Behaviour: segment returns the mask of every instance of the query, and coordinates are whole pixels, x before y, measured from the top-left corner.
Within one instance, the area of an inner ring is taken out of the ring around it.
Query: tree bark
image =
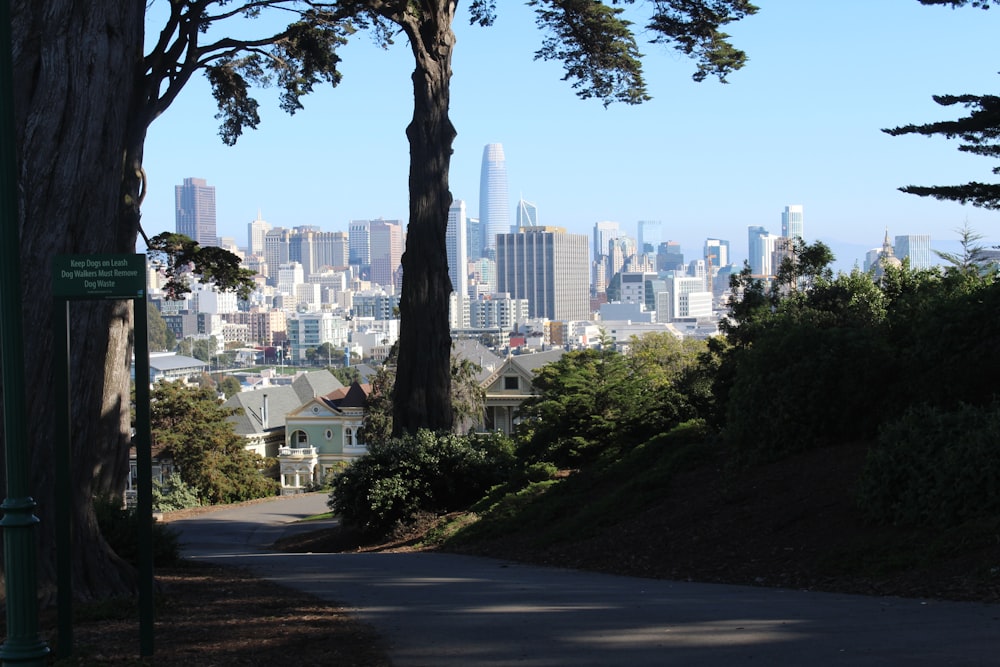
[[[138,179],[128,177],[135,154],[128,140],[132,94],[142,59],[144,3],[133,0],[112,0],[85,4],[70,0],[12,0],[12,19],[16,142],[19,150],[19,215],[26,368],[28,403],[27,427],[31,456],[32,486],[39,518],[39,583],[43,597],[51,596],[55,578],[53,410],[63,409],[65,397],[52,386],[53,335],[51,262],[57,254],[135,253]],[[129,442],[129,394],[132,322],[131,302],[82,302],[71,304],[71,399],[73,496],[73,583],[75,596],[83,600],[131,592],[135,573],[109,549],[98,529],[92,507],[93,494],[120,490],[124,484]],[[123,196],[134,187],[131,201]]]
[[[449,119],[451,60],[455,39],[452,27],[454,3],[449,0],[424,0],[417,9],[408,9],[405,18],[397,21],[407,34],[415,59],[413,76],[414,114],[406,132],[410,145],[409,191],[410,195],[409,218],[405,251],[402,258],[403,278],[400,304],[401,324],[397,373],[393,393],[393,433],[398,434],[424,428],[435,430],[451,430],[453,423],[450,389],[450,361],[451,341],[448,316],[449,301],[452,288],[448,274],[446,240],[448,213],[452,200],[447,181],[455,131]]]

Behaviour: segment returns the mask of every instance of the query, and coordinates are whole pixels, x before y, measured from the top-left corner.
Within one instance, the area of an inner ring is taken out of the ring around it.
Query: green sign
[[[58,298],[73,299],[132,299],[144,297],[146,292],[145,254],[128,254],[116,255],[96,254],[94,255],[60,255],[53,258],[53,296]]]

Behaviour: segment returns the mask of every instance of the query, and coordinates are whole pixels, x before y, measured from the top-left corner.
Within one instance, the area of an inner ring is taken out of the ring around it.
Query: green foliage
[[[1000,516],[1000,403],[984,407],[964,405],[949,411],[931,407],[914,407],[900,419],[886,425],[880,432],[876,446],[870,451],[858,490],[858,502],[867,517],[875,521],[910,526],[954,526],[970,519]]]
[[[179,474],[173,472],[162,484],[154,481],[152,491],[152,506],[154,511],[161,512],[167,512],[199,506],[201,503],[196,493],[183,480]]]
[[[513,444],[501,434],[482,436],[460,436],[452,434],[435,434],[425,429],[416,433],[369,445],[368,455],[356,461],[335,479],[328,506],[346,525],[371,535],[384,535],[398,524],[404,524],[420,512],[446,512],[464,509],[481,497],[488,489],[507,478],[514,464]]]
[[[149,349],[152,351],[165,351],[172,350],[176,344],[176,339],[174,333],[166,324],[160,312],[156,307],[149,305],[147,308],[147,333]]]
[[[247,299],[256,285],[254,281],[255,272],[240,267],[241,260],[234,254],[220,247],[203,247],[191,238],[181,234],[165,232],[146,240],[148,257],[151,263],[163,270],[167,278],[163,288],[167,299],[179,299],[190,292],[190,279],[195,276],[202,282],[212,284],[220,291],[234,291],[242,299]]]
[[[227,399],[236,394],[241,392],[242,388],[238,379],[232,376],[224,376],[219,382],[217,386],[218,391],[222,392]]]
[[[961,141],[957,149],[962,152],[996,159],[1000,154],[1000,96],[963,94],[959,95],[935,95],[931,98],[939,105],[949,107],[957,105],[969,110],[969,114],[956,120],[935,122],[919,125],[911,124],[882,130],[893,136],[912,134],[927,136],[940,136]],[[904,192],[946,201],[955,201],[993,210],[1000,209],[1000,184],[971,181],[961,185],[909,186],[898,188]],[[956,7],[967,3],[960,1],[936,2],[932,0],[920,0],[925,4],[950,4]],[[973,2],[973,6],[989,7],[989,0]],[[991,170],[994,175],[1000,174],[1000,166],[996,166]]]
[[[210,363],[217,350],[217,340],[215,336],[211,336],[207,338],[197,338],[187,337],[178,342],[178,353],[182,355],[193,357],[203,362]]]
[[[333,367],[327,369],[345,386],[349,386],[354,382],[361,382],[361,376],[359,370],[353,366],[346,367]]]
[[[137,566],[139,558],[138,547],[138,535],[140,524],[140,517],[134,508],[123,508],[120,499],[110,498],[94,498],[95,515],[102,535],[114,552],[125,561]],[[164,566],[175,564],[181,559],[178,534],[167,525],[153,521],[152,526],[153,565]]]
[[[549,462],[562,467],[587,466],[600,457],[615,455],[696,415],[694,406],[681,391],[684,378],[693,373],[703,342],[680,342],[667,335],[655,335],[632,341],[633,353],[627,356],[611,350],[587,350],[570,352],[539,370],[533,382],[537,394],[522,405],[520,413],[522,421],[519,427],[519,454],[528,462]]]
[[[212,389],[188,387],[181,384],[161,381],[154,388],[151,395],[152,436],[154,445],[163,448],[163,454],[172,458],[184,482],[193,489],[202,504],[230,503],[273,495],[277,489],[276,481],[263,477],[261,472],[266,463],[259,455],[246,449],[243,440],[234,432],[232,424],[227,418],[233,413],[221,405]]]

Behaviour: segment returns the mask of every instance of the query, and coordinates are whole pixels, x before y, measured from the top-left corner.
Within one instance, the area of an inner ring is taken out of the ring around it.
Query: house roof
[[[349,387],[343,387],[335,390],[326,396],[322,397],[325,402],[332,407],[340,409],[347,408],[364,408],[367,402],[367,398],[371,392],[371,385],[355,382]]]
[[[476,375],[477,381],[481,383],[491,376],[494,372],[503,365],[504,359],[494,353],[475,339],[457,339],[452,342],[453,354],[461,359],[466,359],[477,365],[482,369]]]
[[[339,388],[343,388],[343,383],[326,370],[302,373],[292,382],[292,387],[300,400],[300,404],[304,404],[314,397],[323,396]]]
[[[161,371],[166,371],[190,368],[197,368],[206,367],[208,364],[198,359],[188,356],[172,354],[174,355],[167,355],[157,356],[151,355],[149,361],[149,365],[151,369]]]
[[[285,426],[285,416],[317,396],[324,395],[343,387],[342,383],[326,370],[304,373],[297,377],[291,385],[270,386],[250,391],[243,391],[234,395],[224,403],[224,407],[241,409],[241,413],[228,418],[233,422],[235,432],[243,436],[266,433]],[[263,409],[266,396],[267,403],[267,424],[265,428]]]

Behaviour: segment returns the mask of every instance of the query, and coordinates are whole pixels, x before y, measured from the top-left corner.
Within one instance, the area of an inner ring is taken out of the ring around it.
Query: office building
[[[369,220],[370,253],[371,265],[370,278],[373,283],[381,286],[390,291],[401,286],[398,281],[400,265],[404,247],[402,226],[399,220],[380,220]]]
[[[370,266],[370,243],[369,220],[352,220],[349,224],[349,264],[361,268]]]
[[[183,184],[175,187],[175,208],[176,232],[187,236],[204,247],[218,245],[216,229],[216,209],[215,186],[208,186],[205,179],[195,178],[185,178]]]
[[[721,268],[730,265],[729,241],[709,238],[705,240],[704,251],[704,258],[709,271],[712,276],[716,275]]]
[[[782,213],[781,236],[789,239],[798,238],[804,240],[803,213],[803,205],[790,205],[785,207]]]
[[[911,269],[929,269],[933,265],[930,235],[896,235],[894,241],[895,256],[901,260],[909,258],[909,265]]]
[[[684,256],[679,243],[675,241],[667,241],[660,244],[657,250],[656,268],[658,272],[676,271],[683,270],[684,264]]]
[[[595,223],[593,234],[593,257],[595,261],[609,254],[609,243],[620,235],[619,223],[612,221],[600,221]]]
[[[300,363],[307,360],[306,350],[319,348],[325,343],[329,343],[335,348],[342,348],[348,343],[350,326],[347,321],[330,313],[317,313],[297,313],[288,318],[286,322],[290,358]]]
[[[638,221],[637,229],[638,253],[651,254],[656,253],[660,243],[662,242],[662,221]]]
[[[480,256],[495,257],[496,235],[508,233],[510,229],[509,200],[505,158],[502,144],[492,142],[484,147],[481,170],[479,212],[480,223],[483,233],[483,250]]]
[[[273,286],[277,284],[278,271],[281,266],[290,262],[289,255],[291,230],[281,227],[276,227],[266,232],[264,240],[264,256],[268,269],[268,284]]]
[[[516,212],[516,226],[510,230],[514,232],[523,227],[534,227],[538,226],[538,214],[536,205],[521,198],[519,200]]]
[[[588,242],[587,236],[567,233],[563,227],[522,228],[517,234],[502,234],[497,237],[497,291],[509,293],[512,299],[528,299],[530,317],[564,321],[589,319],[589,265]]]
[[[778,237],[769,233],[764,227],[756,226],[748,226],[748,260],[752,275],[759,277],[773,276],[772,259]]]
[[[248,224],[248,236],[247,255],[264,256],[264,249],[265,237],[268,231],[272,228],[267,222],[262,219],[260,210],[258,213],[257,218]]]
[[[455,199],[449,209],[448,223],[446,231],[446,247],[449,277],[452,286],[452,290],[464,299],[468,298],[468,270],[466,212],[466,206],[463,200]]]

